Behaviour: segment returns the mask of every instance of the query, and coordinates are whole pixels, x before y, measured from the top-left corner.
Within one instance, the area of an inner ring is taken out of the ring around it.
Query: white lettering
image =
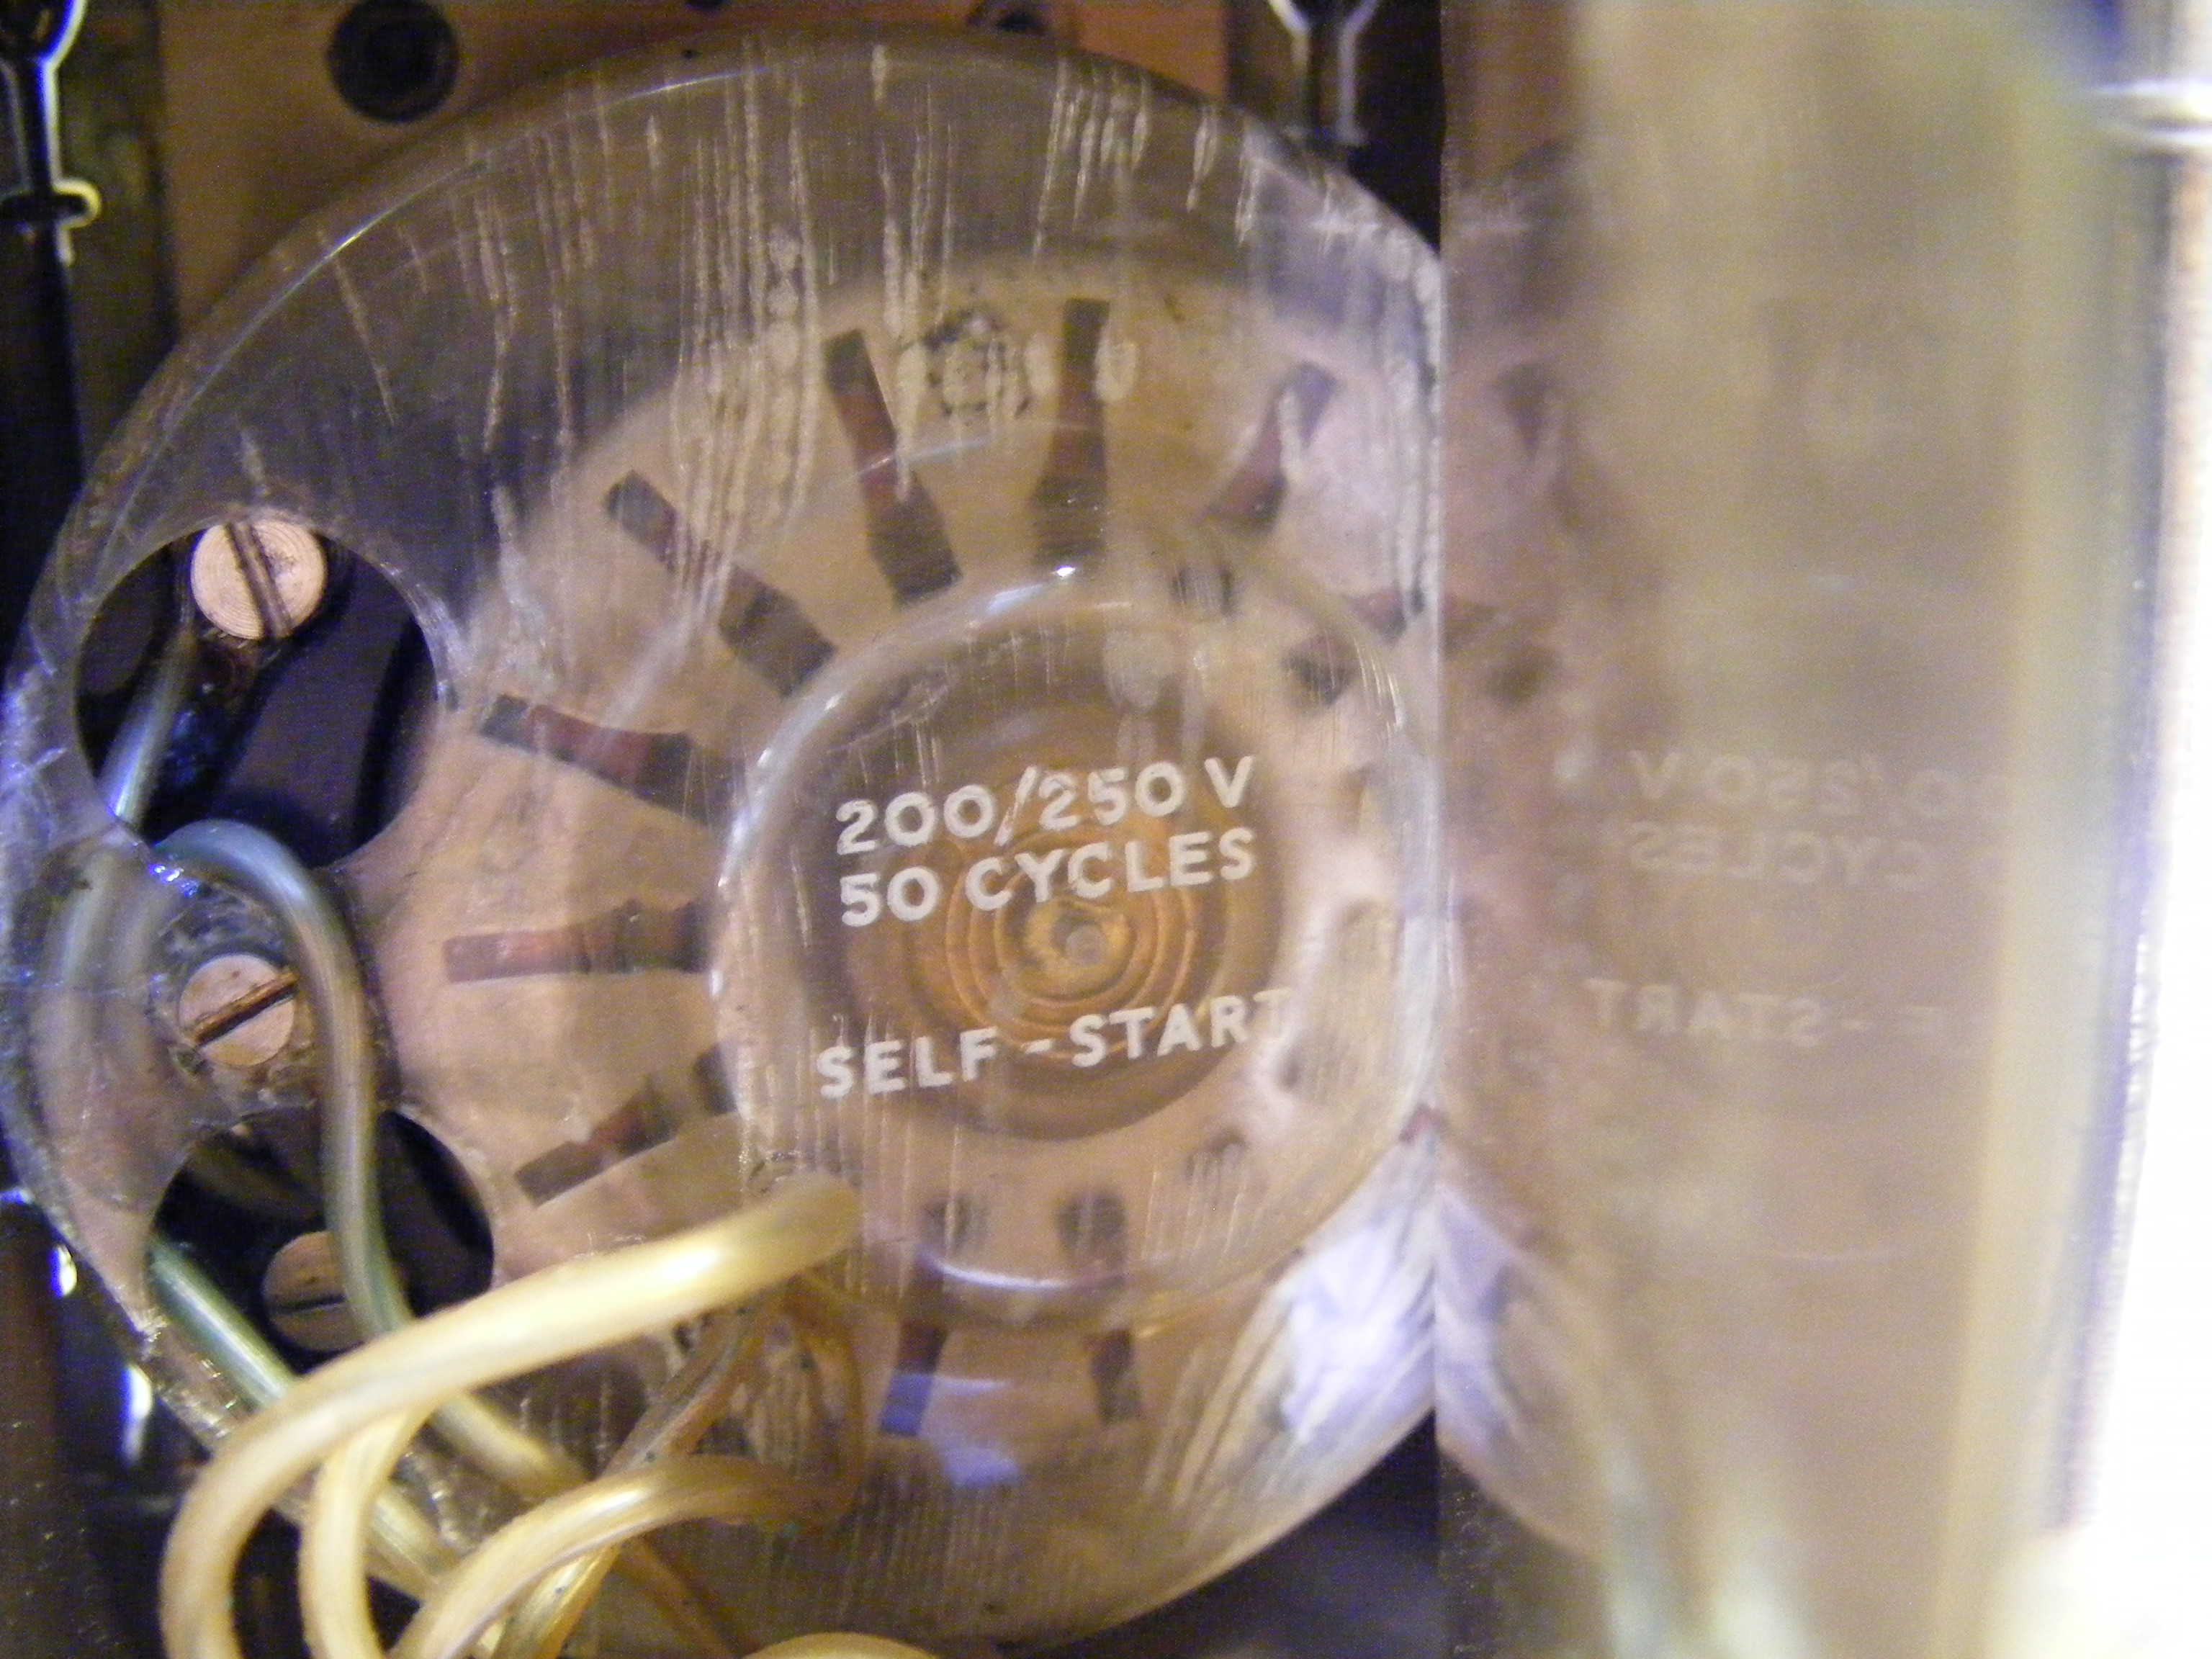
[[[1856,887],[1863,883],[1872,860],[1881,846],[1881,838],[1875,836],[1856,836],[1838,834],[1832,839],[1843,865],[1845,885]]]
[[[1252,829],[1239,826],[1222,831],[1218,844],[1221,864],[1220,877],[1224,882],[1241,880],[1252,873],[1255,861],[1251,849],[1254,835]]]
[[[1080,897],[1090,900],[1102,899],[1112,892],[1112,882],[1109,877],[1087,877],[1084,872],[1090,866],[1099,862],[1111,862],[1110,843],[1100,842],[1086,844],[1076,849],[1067,859],[1066,873],[1071,890]]]
[[[988,833],[996,818],[996,804],[991,791],[981,786],[971,784],[955,789],[945,799],[943,811],[944,822],[949,832],[957,839],[970,840]]]
[[[1041,859],[1027,852],[1018,852],[1015,855],[1016,865],[1031,881],[1036,902],[1042,904],[1051,897],[1053,875],[1066,857],[1066,848],[1055,847]]]
[[[997,1032],[994,1027],[965,1029],[959,1034],[958,1043],[961,1076],[963,1081],[974,1081],[984,1063],[995,1056]]]
[[[1198,1029],[1188,1007],[1179,1003],[1170,1007],[1156,1051],[1160,1056],[1178,1050],[1199,1051],[1202,1046]]]
[[[1145,842],[1133,840],[1124,844],[1126,886],[1133,893],[1155,890],[1166,885],[1164,878],[1146,874],[1143,869]]]
[[[1628,825],[1627,859],[1632,868],[1648,872],[1662,872],[1668,867],[1667,860],[1668,827],[1663,823],[1640,819]]]
[[[883,908],[882,898],[876,890],[878,876],[872,872],[844,874],[840,882],[840,900],[846,907],[841,917],[845,926],[854,927],[869,926],[880,915]]]
[[[1134,784],[1138,807],[1156,818],[1170,817],[1182,807],[1187,796],[1187,785],[1182,768],[1164,760],[1148,764],[1139,772]]]
[[[872,1095],[904,1091],[908,1085],[901,1069],[903,1045],[893,1038],[870,1042],[864,1047],[863,1065],[866,1094]]]
[[[1145,1054],[1144,1027],[1158,1012],[1152,1006],[1116,1011],[1106,1016],[1107,1019],[1121,1026],[1124,1031],[1127,1056],[1133,1060],[1143,1058]]]
[[[852,799],[841,804],[835,814],[836,820],[846,826],[838,837],[837,852],[842,855],[854,855],[876,850],[879,843],[866,834],[877,814],[874,804],[864,799]]]
[[[1808,761],[1778,759],[1769,762],[1765,796],[1768,810],[1781,815],[1792,815],[1802,809],[1811,791],[1811,766]]]
[[[1640,750],[1630,750],[1629,757],[1644,799],[1652,801],[1662,800],[1671,793],[1683,765],[1683,757],[1680,750],[1669,750],[1656,765],[1650,757]]]
[[[915,848],[925,844],[934,837],[938,819],[936,808],[927,795],[917,792],[907,792],[892,798],[884,813],[884,829],[893,842],[902,847]]]
[[[1708,762],[1703,775],[1703,789],[1709,800],[1725,809],[1738,809],[1751,805],[1759,793],[1759,772],[1753,761],[1741,756],[1722,755]]]
[[[1073,775],[1064,772],[1054,772],[1045,775],[1037,787],[1039,798],[1045,805],[1040,817],[1040,827],[1056,833],[1063,833],[1080,828],[1076,811],[1077,783]]]
[[[1091,772],[1087,783],[1087,794],[1093,805],[1093,817],[1100,825],[1111,826],[1127,815],[1130,804],[1128,790],[1126,786],[1127,769],[1121,766]]]
[[[1001,908],[1012,900],[1011,886],[1002,886],[994,891],[983,885],[985,877],[1003,872],[1006,865],[1003,859],[993,855],[979,860],[969,866],[963,879],[963,888],[969,902],[977,909],[991,913]]]
[[[934,911],[942,896],[941,884],[934,871],[925,866],[910,866],[894,874],[886,886],[885,897],[891,913],[900,920],[909,923],[922,921]]]
[[[1801,1048],[1812,1048],[1820,1045],[1825,1036],[1826,1017],[1824,1006],[1814,997],[1798,997],[1791,1000],[1788,1005],[1790,1019],[1784,1031],[1784,1040]]]
[[[1723,1041],[1731,1040],[1735,1035],[1734,1027],[1724,1003],[1717,993],[1707,990],[1697,998],[1686,1030],[1689,1036],[1715,1037]]]
[[[1105,1017],[1096,1013],[1080,1016],[1069,1027],[1069,1036],[1077,1047],[1073,1063],[1080,1067],[1091,1067],[1102,1061],[1108,1052],[1108,1045],[1100,1034],[1103,1030]]]
[[[1644,985],[1638,991],[1634,1029],[1638,1033],[1673,1036],[1680,1030],[1680,1015],[1676,988],[1671,985]]]
[[[1828,848],[1826,839],[1814,831],[1793,830],[1785,833],[1780,839],[1778,862],[1778,872],[1783,879],[1799,884],[1812,884],[1819,882],[1826,875]]]
[[[1239,758],[1232,773],[1224,767],[1220,760],[1212,757],[1205,757],[1204,767],[1221,805],[1226,809],[1234,810],[1239,805],[1250,780],[1255,763],[1254,756],[1248,755]]]
[[[1614,1028],[1620,1002],[1629,988],[1625,981],[1611,979],[1591,977],[1583,981],[1584,987],[1596,1000],[1597,1024],[1601,1030],[1609,1030]]]
[[[1211,884],[1214,878],[1207,866],[1212,837],[1209,832],[1189,832],[1170,836],[1168,842],[1168,881],[1171,886],[1184,887]]]
[[[917,1086],[922,1088],[936,1088],[951,1085],[954,1080],[952,1072],[937,1070],[934,1061],[933,1040],[927,1036],[916,1036],[911,1044],[911,1061],[913,1073]]]

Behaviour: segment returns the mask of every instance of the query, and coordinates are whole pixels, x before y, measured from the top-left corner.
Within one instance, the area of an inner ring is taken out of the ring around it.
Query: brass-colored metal
[[[325,61],[330,37],[351,0],[161,0],[159,15],[163,114],[160,141],[177,308],[185,323],[198,318],[282,232],[397,149],[473,108],[532,82],[618,51],[681,36],[808,22],[967,25],[975,0],[738,0],[711,9],[678,0],[464,0],[444,8],[459,50],[452,91],[420,121],[374,121],[349,108],[333,83]],[[1135,64],[1214,96],[1224,92],[1224,0],[1056,0],[1052,15],[1057,40]]]
[[[229,952],[209,960],[188,977],[179,998],[179,1023],[189,1040],[210,1059],[240,1068],[264,1064],[281,1051],[291,1038],[296,1018],[297,975],[250,952]]]

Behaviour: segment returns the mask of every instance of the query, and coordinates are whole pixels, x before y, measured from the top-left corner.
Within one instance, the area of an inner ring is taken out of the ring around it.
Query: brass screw
[[[200,534],[191,554],[189,580],[194,602],[217,629],[246,641],[286,638],[314,614],[323,599],[327,580],[327,561],[319,538],[305,527],[282,520],[261,520],[216,525]]]
[[[211,958],[191,972],[179,998],[178,1019],[188,1041],[211,1060],[240,1069],[263,1065],[280,1052],[290,1039],[297,1020],[296,973],[249,952],[232,952]]]
[[[356,1346],[362,1340],[361,1330],[345,1301],[334,1244],[327,1231],[314,1231],[295,1237],[276,1253],[264,1273],[261,1291],[263,1304],[271,1325],[285,1340],[313,1353],[335,1353]]]

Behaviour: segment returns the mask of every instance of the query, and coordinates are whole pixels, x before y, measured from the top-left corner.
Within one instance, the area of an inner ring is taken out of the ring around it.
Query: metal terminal
[[[194,603],[211,623],[226,634],[246,641],[280,640],[289,635],[320,608],[327,582],[328,562],[319,538],[303,526],[279,520],[247,520],[215,526],[202,533],[194,544],[190,561],[190,586]]]
[[[178,1021],[189,1042],[204,1054],[220,1064],[241,1069],[263,1065],[280,1053],[293,1036],[297,1017],[297,974],[252,953],[234,952],[211,958],[191,974],[179,998]]]
[[[277,1251],[264,1273],[261,1297],[270,1324],[287,1341],[311,1352],[333,1354],[360,1345],[362,1331],[347,1305],[334,1244],[329,1231],[318,1230],[296,1236]]]

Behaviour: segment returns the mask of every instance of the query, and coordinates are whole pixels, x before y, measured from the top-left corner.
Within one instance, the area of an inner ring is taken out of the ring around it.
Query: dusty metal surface
[[[331,70],[332,38],[353,0],[164,0],[160,8],[161,162],[178,309],[186,322],[197,318],[285,228],[389,155],[470,110],[548,75],[657,41],[693,36],[708,39],[790,23],[969,25],[976,0],[734,0],[704,7],[685,0],[460,0],[445,9],[454,59],[447,90],[409,118],[379,120],[349,105]],[[1224,92],[1225,32],[1219,0],[1060,0],[1034,10],[1055,40],[1127,61],[1215,96]]]

